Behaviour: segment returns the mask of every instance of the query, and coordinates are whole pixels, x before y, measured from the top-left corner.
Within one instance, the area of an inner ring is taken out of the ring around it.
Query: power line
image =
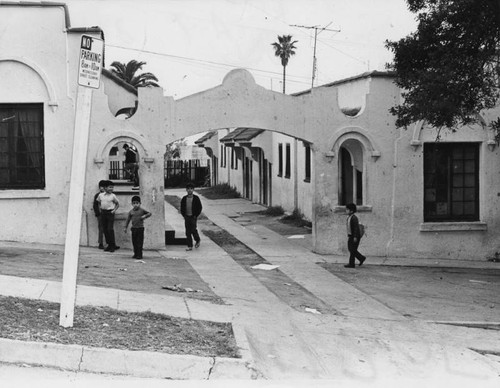
[[[139,49],[106,43],[107,46],[122,49],[134,51],[166,57],[171,58],[175,60],[191,62],[197,63],[205,65],[217,66],[221,66],[231,68],[241,68],[241,66],[213,61],[199,59],[163,53],[158,52],[149,50]],[[281,73],[267,70],[258,69],[250,67],[245,67],[246,69],[258,72],[279,76],[281,75]],[[306,79],[306,77],[290,75],[290,76],[299,79]],[[294,82],[300,83],[304,83],[306,82],[296,81]]]
[[[313,26],[293,25],[289,25],[292,27],[302,28],[307,29],[314,29],[315,33],[314,34],[314,41],[313,60],[312,71],[311,90],[314,86],[314,82],[316,74],[316,64],[317,60],[316,55],[316,48],[317,38],[318,34],[324,31],[340,32],[340,30],[327,29],[329,28],[326,28],[332,24],[332,22],[331,22],[326,26],[321,28],[317,25]]]

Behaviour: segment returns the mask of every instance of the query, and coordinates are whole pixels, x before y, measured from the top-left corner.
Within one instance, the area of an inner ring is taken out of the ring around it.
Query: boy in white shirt
[[[97,201],[99,204],[102,225],[107,245],[108,245],[103,251],[113,252],[121,247],[116,246],[114,229],[114,216],[116,211],[119,207],[119,202],[116,196],[113,192],[114,188],[114,183],[108,180],[105,184],[105,192],[98,194]]]

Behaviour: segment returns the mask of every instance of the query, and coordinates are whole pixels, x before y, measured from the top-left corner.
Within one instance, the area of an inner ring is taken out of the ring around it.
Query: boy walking
[[[101,218],[101,213],[99,207],[99,203],[97,200],[97,196],[98,198],[99,194],[104,192],[105,190],[104,186],[107,181],[103,180],[99,181],[99,192],[95,194],[93,204],[93,210],[97,219],[98,225],[98,245],[99,249],[104,249],[103,240],[103,230]]]
[[[133,196],[131,201],[133,208],[129,211],[127,219],[125,226],[125,231],[127,234],[127,229],[130,222],[132,223],[131,229],[132,235],[132,240],[134,252],[133,258],[138,259],[143,259],[144,226],[144,220],[152,215],[149,211],[146,210],[141,207],[141,200],[139,196]]]
[[[202,210],[202,205],[199,197],[193,194],[194,190],[194,186],[191,182],[186,185],[187,196],[186,194],[181,200],[181,213],[184,218],[185,222],[185,231],[187,239],[187,246],[186,250],[191,251],[193,247],[193,237],[195,241],[195,248],[198,248],[200,245],[200,237],[197,230],[197,219],[200,214]]]
[[[355,214],[357,210],[356,204],[351,203],[346,205],[346,211],[348,216],[346,221],[348,240],[348,248],[350,255],[349,260],[349,264],[345,265],[346,268],[355,268],[355,259],[358,259],[360,263],[358,264],[361,266],[367,258],[359,252],[358,249],[360,243],[361,235],[359,224],[359,220]]]
[[[116,196],[113,192],[114,188],[114,184],[110,181],[106,181],[104,185],[105,191],[97,196],[97,200],[99,204],[102,226],[107,245],[108,245],[103,251],[113,252],[120,248],[115,244],[114,223],[114,218],[116,210],[119,208],[119,204],[118,200]]]

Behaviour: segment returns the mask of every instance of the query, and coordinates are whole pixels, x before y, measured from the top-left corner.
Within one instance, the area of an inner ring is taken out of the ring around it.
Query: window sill
[[[358,213],[363,212],[372,212],[372,206],[368,205],[357,205],[357,211]],[[346,212],[346,208],[345,205],[341,205],[339,206],[334,206],[332,210],[333,210],[334,213],[344,213]]]
[[[0,199],[29,199],[46,198],[50,198],[46,190],[21,190],[0,190]]]
[[[444,231],[448,232],[457,231],[487,231],[487,225],[485,222],[481,222],[450,222],[422,223],[420,226],[420,232],[437,232]]]

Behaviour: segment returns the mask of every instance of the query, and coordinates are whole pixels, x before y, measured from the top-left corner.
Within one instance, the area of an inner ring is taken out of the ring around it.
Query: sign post
[[[104,45],[103,40],[82,34],[79,54],[78,87],[75,117],[73,147],[66,232],[60,312],[60,319],[59,324],[64,327],[73,327],[73,321],[76,296],[76,286],[83,200],[89,133],[90,118],[92,105],[92,89],[99,89]]]

